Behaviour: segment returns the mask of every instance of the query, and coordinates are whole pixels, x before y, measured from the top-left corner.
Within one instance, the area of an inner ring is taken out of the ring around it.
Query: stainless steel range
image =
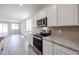
[[[43,37],[48,36],[52,33],[49,31],[50,32],[42,31],[44,32],[40,32],[40,34],[37,34],[33,35],[33,46],[37,49],[34,51],[39,50],[36,52],[40,52],[37,54],[43,54]]]
[[[42,37],[42,36],[38,34],[34,35],[33,36],[33,46],[37,49],[38,49],[39,54],[43,54],[43,47],[42,42],[43,44],[42,40],[43,42]]]

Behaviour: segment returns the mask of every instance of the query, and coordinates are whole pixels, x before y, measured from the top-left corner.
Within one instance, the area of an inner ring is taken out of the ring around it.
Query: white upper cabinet
[[[57,26],[57,5],[51,5],[47,7],[47,26]]]
[[[78,5],[70,4],[60,4],[62,5],[58,5],[58,25],[63,26],[67,26],[78,25]]]
[[[38,14],[38,19],[44,19],[42,18],[46,17],[46,8],[42,9]]]
[[[78,15],[79,11],[78,12],[79,6],[76,4],[57,4],[59,5],[55,4],[57,5],[50,5],[45,8],[44,8],[37,13],[34,18],[36,19],[34,19],[35,23],[35,27],[37,27],[36,21],[40,19],[44,19],[42,18],[47,17],[47,27],[60,26],[78,26],[79,25],[79,21],[78,17],[79,19]]]

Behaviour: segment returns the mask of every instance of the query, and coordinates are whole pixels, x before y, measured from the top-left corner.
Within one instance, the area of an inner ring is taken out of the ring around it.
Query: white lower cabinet
[[[51,42],[44,40],[43,41],[43,55],[53,55],[53,44]]]
[[[54,55],[65,55],[65,53],[60,50],[56,48],[54,48]]]
[[[77,55],[78,53],[77,52],[64,47],[54,44],[54,55]]]
[[[73,48],[72,50],[70,49],[59,45],[48,41],[47,40],[43,40],[43,55],[78,55],[78,52],[77,51],[73,51]]]

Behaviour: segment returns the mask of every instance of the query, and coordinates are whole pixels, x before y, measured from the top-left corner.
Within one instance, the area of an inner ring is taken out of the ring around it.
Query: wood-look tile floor
[[[32,48],[30,47],[29,46],[27,39],[26,39],[19,34],[13,34],[9,36],[8,39],[6,39],[4,46],[4,51],[3,49],[2,55],[36,55]]]

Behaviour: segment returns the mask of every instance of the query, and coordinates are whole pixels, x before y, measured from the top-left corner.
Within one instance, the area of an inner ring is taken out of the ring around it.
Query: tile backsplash
[[[49,29],[51,30],[52,34],[53,38],[54,36],[54,41],[69,47],[73,48],[77,50],[79,50],[79,27],[77,26],[69,26],[65,27],[50,27]]]

